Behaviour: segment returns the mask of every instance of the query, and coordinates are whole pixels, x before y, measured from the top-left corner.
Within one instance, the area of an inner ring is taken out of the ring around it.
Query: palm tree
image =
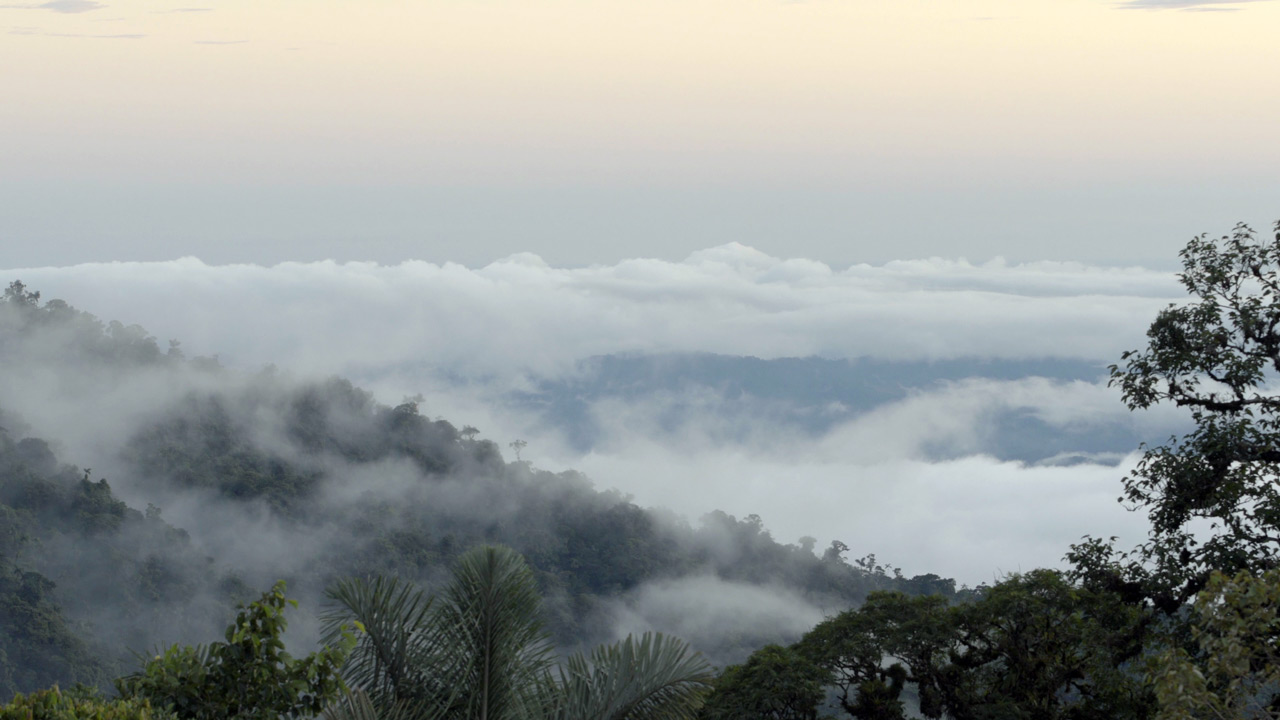
[[[652,632],[570,657],[557,667],[540,619],[540,600],[531,571],[519,553],[501,546],[483,546],[467,552],[458,561],[452,582],[439,597],[431,597],[397,580],[381,578],[343,580],[328,591],[335,606],[324,617],[326,641],[338,638],[345,627],[356,626],[360,638],[342,671],[353,691],[327,714],[331,720],[645,720],[649,718],[692,719],[710,685],[710,667],[681,640]]]

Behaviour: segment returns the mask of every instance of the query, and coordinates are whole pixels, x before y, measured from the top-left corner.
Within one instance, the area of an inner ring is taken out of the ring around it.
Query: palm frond
[[[442,715],[429,712],[423,704],[409,701],[398,701],[393,703],[375,704],[366,693],[358,688],[351,688],[338,701],[324,710],[320,715],[320,720],[438,720]]]
[[[551,645],[541,623],[541,600],[531,571],[521,556],[509,548],[489,546],[470,550],[457,561],[453,580],[435,602],[410,585],[382,577],[341,581],[327,592],[334,605],[322,617],[325,643],[332,643],[354,626],[359,639],[342,671],[351,689],[344,699],[325,712],[325,720],[651,720],[657,718],[690,720],[699,708],[712,680],[708,664],[681,640],[650,633],[570,657],[556,678],[551,671]]]
[[[336,702],[325,709],[320,716],[321,720],[389,720],[384,715],[380,714],[365,692],[358,688],[351,688]]]
[[[326,592],[333,604],[322,616],[323,642],[332,643],[353,625],[356,629],[358,641],[343,667],[343,675],[349,684],[363,691],[376,706],[388,706],[395,702],[421,698],[430,694],[432,657],[439,652],[444,639],[434,620],[431,598],[412,586],[397,579],[379,577],[341,580]]]
[[[453,687],[465,688],[456,711],[468,719],[487,720],[540,714],[545,697],[537,688],[544,685],[550,669],[550,643],[541,623],[541,600],[531,571],[519,553],[505,547],[487,546],[471,550],[460,558],[454,571],[454,580],[444,592],[439,612],[441,627],[449,644],[451,664],[437,668]]]
[[[712,675],[710,666],[682,640],[657,633],[646,633],[638,640],[630,636],[620,642],[595,648],[588,658],[579,653],[570,657],[560,672],[562,704],[556,714],[557,720],[651,720],[655,718],[669,718],[673,720],[692,720],[709,690]]]

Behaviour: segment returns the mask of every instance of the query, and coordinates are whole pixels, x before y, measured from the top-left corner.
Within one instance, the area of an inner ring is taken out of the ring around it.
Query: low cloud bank
[[[899,460],[868,465],[764,460],[730,449],[716,449],[691,458],[653,446],[648,454],[592,455],[577,462],[584,473],[634,495],[637,503],[673,506],[678,511],[715,507],[737,516],[758,513],[777,540],[791,543],[806,535],[817,537],[820,547],[835,539],[846,543],[855,557],[872,553],[909,575],[935,572],[971,586],[996,579],[1002,573],[1061,566],[1067,547],[1087,534],[1102,537],[1119,536],[1122,546],[1135,544],[1146,536],[1146,516],[1125,511],[1116,501],[1120,479],[1133,462],[1131,458],[1118,467],[1082,463],[1068,467],[1038,467],[977,456],[942,462]]]
[[[777,259],[736,243],[696,253],[682,262],[641,259],[585,268],[553,268],[531,253],[514,255],[479,269],[414,261],[393,265],[328,262],[209,266],[194,258],[152,263],[106,263],[2,271],[34,288],[105,317],[137,322],[162,339],[179,338],[195,353],[220,353],[225,361],[250,366],[271,362],[303,372],[335,372],[362,377],[396,373],[406,381],[430,367],[477,376],[561,373],[583,357],[620,352],[707,352],[764,357],[809,356],[901,359],[1066,357],[1111,361],[1136,342],[1158,309],[1183,295],[1172,274],[1136,268],[1097,268],[1072,263],[982,264],[935,259],[836,269],[809,259]]]
[[[807,535],[846,542],[858,556],[872,552],[909,574],[935,572],[971,584],[991,580],[997,573],[1058,564],[1068,545],[1087,533],[1140,541],[1146,521],[1115,503],[1128,460],[1114,448],[1066,445],[1046,449],[1029,462],[1008,450],[1013,417],[1026,416],[1048,430],[1079,438],[1116,428],[1158,440],[1178,424],[1175,415],[1130,415],[1101,380],[1064,382],[1038,378],[958,381],[910,391],[906,396],[809,435],[752,417],[706,388],[637,398],[601,397],[589,409],[600,440],[584,453],[535,413],[505,404],[503,398],[540,377],[573,374],[582,358],[609,353],[710,352],[766,358],[814,355],[891,360],[1071,358],[1106,364],[1138,344],[1156,311],[1184,295],[1173,274],[1136,268],[1100,268],[1068,263],[982,264],[935,259],[835,269],[811,260],[773,258],[736,243],[693,254],[682,263],[640,259],[586,268],[554,268],[526,253],[474,269],[454,264],[289,263],[273,266],[210,266],[192,258],[162,263],[115,263],[0,271],[103,318],[141,324],[159,339],[180,338],[188,355],[220,353],[225,364],[253,369],[269,362],[302,376],[337,373],[369,385],[384,403],[421,391],[424,413],[475,426],[504,449],[515,437],[530,441],[523,457],[551,470],[578,468],[602,487],[630,492],[641,505],[669,507],[692,519],[717,508],[741,517],[754,513],[784,543]],[[121,439],[140,417],[184,392],[184,380],[159,391],[125,384],[84,394],[69,391],[56,377],[31,376],[0,383],[8,401],[38,429],[65,442],[70,457],[90,457]],[[98,420],[121,416],[103,437]]]

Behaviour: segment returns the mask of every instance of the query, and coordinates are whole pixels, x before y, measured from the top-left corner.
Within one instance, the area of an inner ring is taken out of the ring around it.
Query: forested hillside
[[[738,660],[763,643],[792,640],[823,612],[852,607],[876,589],[955,595],[955,582],[932,575],[905,577],[871,557],[850,563],[844,545],[816,549],[808,538],[795,545],[775,541],[756,516],[739,519],[716,511],[692,522],[660,510],[643,508],[573,472],[552,473],[503,457],[499,446],[474,429],[431,418],[413,399],[389,407],[344,379],[305,380],[271,368],[251,373],[224,368],[213,358],[185,358],[176,341],[165,351],[140,327],[105,322],[14,282],[0,304],[0,360],[5,368],[0,410],[0,555],[3,559],[0,672],[4,693],[75,682],[104,685],[131,662],[131,653],[174,642],[204,642],[216,636],[229,611],[281,578],[313,610],[324,588],[343,577],[386,573],[432,587],[464,551],[483,542],[507,545],[527,558],[544,598],[546,618],[558,644],[573,647],[688,614],[693,603],[714,616],[726,590],[749,591],[769,609],[738,623],[722,617],[691,641],[716,663]],[[315,626],[298,622],[297,638],[314,642]],[[66,446],[96,449],[93,458],[66,454]]]

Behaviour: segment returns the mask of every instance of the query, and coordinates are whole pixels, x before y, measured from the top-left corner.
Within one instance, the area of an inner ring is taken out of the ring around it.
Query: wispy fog
[[[722,646],[722,655],[746,654],[779,638],[798,638],[827,616],[846,608],[838,604],[822,607],[786,588],[764,586],[728,581],[712,576],[694,576],[670,580],[647,583],[624,597],[610,603],[600,611],[617,639],[653,630],[681,637],[698,647]],[[716,664],[727,664],[724,657],[712,655],[708,658]]]

